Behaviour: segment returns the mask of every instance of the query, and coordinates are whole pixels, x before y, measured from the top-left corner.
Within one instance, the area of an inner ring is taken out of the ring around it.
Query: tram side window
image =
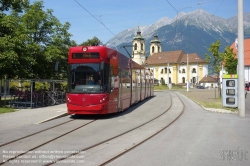
[[[110,67],[110,77],[109,82],[110,80],[110,84],[111,88],[110,86],[111,93],[113,90],[118,90],[119,85],[119,81],[118,72],[117,73],[118,69],[118,65],[115,69],[115,67],[111,68],[113,67]]]
[[[131,79],[130,78],[130,72],[132,72],[127,69],[121,69],[121,81],[123,87],[125,87],[121,90],[123,90],[123,93],[130,92],[130,85],[131,87],[130,83]]]
[[[110,65],[105,63],[104,65],[103,74],[103,78],[102,76],[103,80],[103,88],[104,92],[110,92],[111,90],[111,80],[110,75],[111,77]]]

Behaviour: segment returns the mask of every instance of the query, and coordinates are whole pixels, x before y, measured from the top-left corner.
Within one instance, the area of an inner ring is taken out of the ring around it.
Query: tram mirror
[[[103,70],[104,68],[104,62],[102,61],[100,65],[100,69]]]

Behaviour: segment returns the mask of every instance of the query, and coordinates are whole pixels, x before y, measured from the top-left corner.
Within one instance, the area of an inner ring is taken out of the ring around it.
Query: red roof
[[[250,66],[250,37],[249,39],[245,39],[244,42],[244,66]],[[237,51],[235,47],[235,41],[231,46],[230,48],[233,48],[233,53],[235,53],[237,56],[236,52],[237,54]]]
[[[181,62],[187,63],[187,54],[185,54],[183,50],[174,50],[176,51],[171,51],[155,53],[153,55],[149,56],[145,63],[149,65],[161,64],[172,63],[183,63]],[[189,63],[206,63],[206,61],[199,56],[199,55],[195,53],[190,53],[192,54],[188,54],[188,59]]]
[[[198,82],[203,83],[214,83],[218,82],[216,79],[211,76],[207,75],[206,75]]]

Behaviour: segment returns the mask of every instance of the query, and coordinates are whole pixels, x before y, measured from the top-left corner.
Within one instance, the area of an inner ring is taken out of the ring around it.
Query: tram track
[[[66,124],[74,120],[72,119],[70,120],[69,120],[65,122],[61,123],[51,127],[38,131],[31,134],[29,134],[27,135],[14,140],[1,144],[0,145],[0,149],[2,147],[10,144],[21,140],[35,135],[46,131],[51,129],[55,128],[64,124]]]
[[[163,120],[162,118],[169,110],[173,109],[173,101],[173,97],[170,93],[171,98],[170,96],[171,101],[167,109],[155,117],[133,128],[116,135],[112,137],[99,142],[89,146],[79,151],[75,151],[75,153],[68,154],[67,156],[65,155],[62,157],[55,160],[53,160],[47,164],[41,164],[44,165],[50,165],[59,163],[68,160],[73,157],[78,155],[82,155],[82,151],[85,154],[91,154],[99,148],[102,148],[110,144],[114,144],[112,142],[119,140],[124,139],[130,134],[131,137],[141,131],[146,131],[145,127],[146,128],[150,128],[150,125],[154,124],[158,124],[157,119],[161,121]],[[20,156],[21,157],[26,155],[31,151],[37,151],[44,146],[57,140],[67,135],[69,135],[75,131],[89,124],[93,123],[96,119],[85,124],[75,128],[69,131],[55,137],[54,138],[43,142],[26,150],[23,152],[18,154],[13,157],[8,159],[1,163],[0,164],[1,165],[12,162],[12,160],[18,160]],[[125,151],[119,152],[118,155],[114,155],[117,157],[112,157],[104,161],[98,163],[97,165],[101,165],[102,164],[104,165],[114,160],[114,159],[127,153],[126,151],[130,151],[137,146],[138,146],[152,137],[158,133],[153,133],[145,139],[139,143],[133,143],[133,147],[125,148]],[[68,121],[63,123],[49,128],[36,133],[31,134],[21,138],[15,140],[8,143],[2,144],[0,148],[11,144],[35,135],[40,134],[51,129],[55,128],[64,124],[70,124],[68,123],[74,120],[70,120]],[[181,115],[180,113],[170,124],[166,125],[168,126],[160,127],[159,132],[163,130],[169,126],[171,124]],[[183,112],[184,106],[183,107],[183,108],[181,113]],[[183,101],[182,104],[183,106]]]
[[[104,162],[99,165],[103,166],[106,165],[110,163],[116,159],[122,156],[123,155],[124,155],[135,148],[147,141],[163,131],[177,120],[181,116],[184,111],[185,107],[185,105],[178,95],[177,96],[180,100],[183,105],[183,108],[180,114],[171,122],[167,125],[163,127],[161,128],[163,129],[161,129],[149,137],[144,140],[143,140],[137,144],[128,149],[127,149],[123,152],[115,156]]]
[[[164,114],[166,116],[167,113],[172,108],[173,101],[173,97],[170,93],[171,97],[171,103],[169,107],[163,113],[156,117],[136,127],[122,133],[113,137],[93,145],[71,154],[66,157],[58,159],[53,161],[49,164],[45,164],[47,165],[45,166],[57,164],[62,162],[62,164],[64,160],[71,160],[71,158],[77,158],[79,157],[74,157],[72,156],[82,155],[83,153],[88,155],[84,157],[84,160],[89,159],[88,161],[85,161],[84,165],[105,165],[109,163],[130,151],[145,142],[150,139],[164,130],[178,119],[182,114],[185,108],[185,106],[183,102],[178,95],[176,95],[182,104],[182,107],[179,114],[173,118],[171,122],[164,125],[158,126],[156,130],[152,132],[147,136],[143,139],[135,143],[133,141],[129,143],[128,142],[129,146],[125,146],[121,148],[120,152],[111,157],[109,157],[103,161],[96,163],[91,163],[91,161],[93,161],[99,157],[96,156],[103,156],[98,151],[101,149],[105,151],[110,151],[107,149],[113,148],[109,145],[116,144],[118,143],[116,142],[121,142],[125,143],[122,141],[129,139],[139,133],[147,131],[147,129],[152,127],[151,125],[162,123],[166,117],[163,118]],[[92,155],[96,157],[91,157]],[[118,146],[120,146],[119,143]]]
[[[72,129],[67,132],[64,133],[57,136],[52,139],[49,139],[49,140],[42,143],[34,147],[24,151],[22,150],[19,151],[21,152],[16,155],[5,160],[2,160],[1,164],[0,162],[0,165],[3,165],[5,163],[15,159],[19,157],[20,156],[27,154],[27,153],[45,145],[54,141],[58,139],[75,131],[92,123],[96,121],[96,119],[92,120],[90,120],[90,121],[77,127]],[[65,122],[45,129],[28,135],[14,140],[3,144],[0,147],[0,148],[5,147],[14,143],[19,143],[17,142],[31,137],[42,133],[50,130],[55,128],[69,123],[70,122],[74,121],[73,119]]]

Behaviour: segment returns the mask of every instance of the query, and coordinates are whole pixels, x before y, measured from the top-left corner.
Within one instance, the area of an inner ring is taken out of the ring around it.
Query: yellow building
[[[159,40],[157,35],[155,35],[153,40],[151,40],[150,45],[150,52],[148,57],[146,60],[145,45],[145,41],[141,34],[142,33],[138,30],[136,37],[134,37],[133,42],[133,52],[134,56],[133,60],[138,63],[144,66],[152,71],[155,79],[159,80],[159,83],[164,84],[175,83],[173,84],[186,83],[187,81],[191,84],[195,84],[199,82],[204,76],[208,74],[208,63],[202,58],[198,54],[194,53],[187,54],[182,50],[176,50],[172,51],[162,52],[161,42]],[[137,46],[135,51],[135,45]],[[138,45],[141,46],[142,47],[138,47]]]

